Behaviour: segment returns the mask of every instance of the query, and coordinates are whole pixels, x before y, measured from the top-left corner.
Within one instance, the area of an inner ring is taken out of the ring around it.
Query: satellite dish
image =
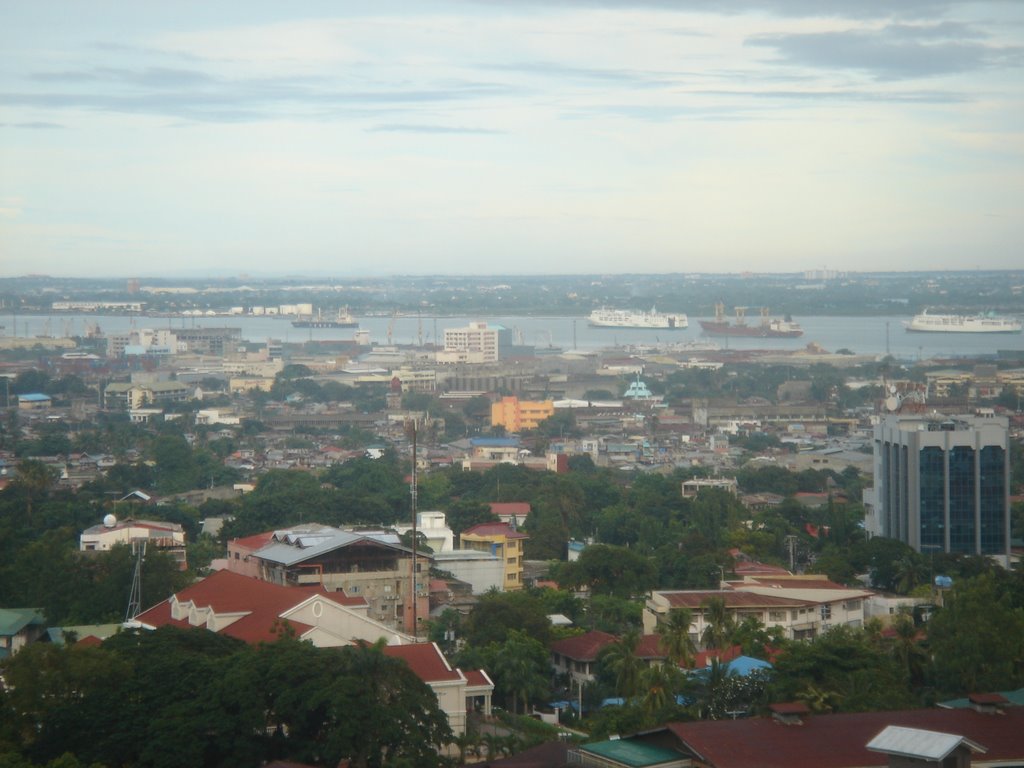
[[[895,395],[897,392],[897,388],[895,384],[889,384],[888,389],[890,395]]]
[[[115,527],[117,523],[117,519],[115,515],[111,514],[107,514],[103,519],[103,525],[107,528],[111,528]]]
[[[891,396],[885,399],[885,406],[887,410],[891,412],[895,412],[899,407],[900,402],[898,398],[894,396]]]

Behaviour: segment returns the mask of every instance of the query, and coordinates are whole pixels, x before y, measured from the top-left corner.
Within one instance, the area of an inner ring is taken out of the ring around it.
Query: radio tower
[[[141,591],[142,584],[141,580],[142,566],[145,554],[146,546],[146,539],[138,539],[132,542],[132,549],[136,559],[133,576],[128,605],[124,620],[126,623],[133,620],[142,610],[141,602],[142,598]]]

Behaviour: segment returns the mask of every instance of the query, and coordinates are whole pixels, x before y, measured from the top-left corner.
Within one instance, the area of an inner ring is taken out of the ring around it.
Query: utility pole
[[[417,583],[417,545],[418,541],[417,522],[417,426],[414,418],[411,431],[412,445],[412,461],[410,491],[410,495],[412,522],[412,559],[411,576],[412,634],[418,641],[418,621],[417,600],[418,596]]]
[[[787,544],[789,555],[789,560],[790,572],[793,572],[795,568],[795,547],[797,539],[796,536],[789,535],[784,538]]]

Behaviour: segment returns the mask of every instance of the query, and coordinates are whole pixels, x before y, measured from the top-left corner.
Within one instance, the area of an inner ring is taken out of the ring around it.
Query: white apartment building
[[[472,321],[468,327],[444,329],[444,353],[466,353],[471,357],[479,357],[481,362],[485,363],[496,362],[500,359],[511,344],[511,335],[509,330],[501,326],[491,325],[482,321]]]

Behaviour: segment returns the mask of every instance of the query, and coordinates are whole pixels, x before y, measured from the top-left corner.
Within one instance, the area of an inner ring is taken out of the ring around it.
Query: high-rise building
[[[1008,559],[1010,534],[1009,505],[1010,477],[1008,419],[990,414],[947,416],[934,413],[909,415],[889,414],[874,428],[874,488],[864,494],[868,507],[867,526],[870,533],[900,540],[922,553],[939,552],[1000,556]]]

